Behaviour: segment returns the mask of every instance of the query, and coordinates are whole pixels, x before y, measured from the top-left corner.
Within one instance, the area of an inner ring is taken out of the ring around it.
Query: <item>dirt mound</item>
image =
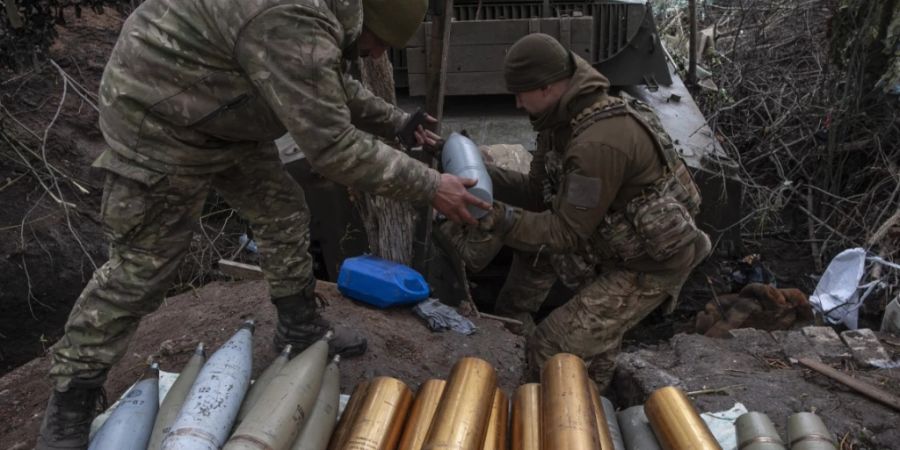
[[[326,300],[325,316],[338,324],[362,330],[368,336],[369,350],[364,356],[341,361],[341,391],[347,393],[361,380],[381,375],[396,377],[408,383],[413,389],[428,378],[446,378],[454,362],[464,356],[477,356],[490,362],[497,371],[501,386],[509,393],[523,381],[523,339],[508,333],[498,322],[472,318],[479,330],[472,336],[463,336],[452,332],[433,333],[407,308],[377,310],[348,300],[340,295],[333,284],[320,282],[318,290]],[[251,316],[257,320],[254,342],[254,376],[258,375],[276,356],[271,345],[275,318],[264,281],[263,282],[213,283],[198,290],[167,299],[160,309],[143,320],[123,359],[110,374],[106,387],[110,399],[116,398],[132,383],[138,379],[149,357],[157,358],[163,370],[178,371],[187,360],[198,340],[204,342],[208,348],[215,349],[231,335],[242,320]],[[38,358],[18,368],[0,379],[0,449],[25,449],[33,446],[50,389],[46,374],[49,364],[47,358]]]

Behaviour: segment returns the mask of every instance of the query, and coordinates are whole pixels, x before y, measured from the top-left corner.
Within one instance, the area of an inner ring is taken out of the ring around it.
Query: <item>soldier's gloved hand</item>
[[[436,119],[420,109],[409,117],[406,122],[397,133],[397,137],[404,146],[408,149],[419,146],[432,147],[436,145],[442,139],[439,135],[426,128],[426,126],[430,127],[437,123]]]
[[[521,214],[521,209],[513,207],[499,201],[495,201],[489,213],[480,219],[478,224],[479,228],[493,234],[502,236],[509,232],[518,220]]]
[[[428,147],[432,147],[438,145],[439,142],[443,142],[441,136],[429,129],[427,129],[420,125],[416,130],[415,135],[417,145]],[[436,123],[436,119],[430,116],[426,116],[432,122]]]

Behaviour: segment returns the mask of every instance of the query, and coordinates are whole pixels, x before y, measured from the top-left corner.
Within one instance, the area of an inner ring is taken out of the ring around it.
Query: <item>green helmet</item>
[[[403,48],[416,32],[423,20],[427,7],[427,0],[363,0],[364,26],[382,40],[392,47],[397,48]]]

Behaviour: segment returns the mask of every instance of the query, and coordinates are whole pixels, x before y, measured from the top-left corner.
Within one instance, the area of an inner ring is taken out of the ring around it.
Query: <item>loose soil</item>
[[[466,336],[451,332],[432,332],[407,308],[379,310],[351,301],[341,296],[333,284],[320,281],[317,291],[325,300],[324,316],[334,323],[366,333],[369,348],[365,355],[340,361],[341,391],[348,394],[359,381],[377,376],[390,376],[403,380],[413,389],[428,378],[447,378],[454,363],[464,356],[476,356],[490,362],[497,371],[500,386],[509,394],[523,382],[523,339],[509,333],[496,321],[472,318],[478,329],[474,335]],[[111,372],[105,387],[110,399],[115,399],[131,384],[138,379],[149,360],[156,359],[164,371],[179,371],[199,341],[214,350],[231,335],[245,318],[256,319],[254,339],[254,378],[276,357],[272,344],[275,316],[264,282],[217,283],[168,299],[161,308],[144,319],[135,334],[124,357]],[[0,449],[32,449],[51,387],[45,377],[50,363],[45,356],[34,360],[0,378]]]

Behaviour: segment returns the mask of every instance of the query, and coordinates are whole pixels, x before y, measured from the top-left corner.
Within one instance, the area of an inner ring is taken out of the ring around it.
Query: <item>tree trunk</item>
[[[374,254],[386,259],[412,266],[415,251],[413,244],[416,238],[417,211],[409,204],[365,193],[356,196],[355,204],[361,216],[367,236],[370,250]],[[426,277],[436,297],[451,305],[461,304],[463,314],[467,314],[471,311],[477,312],[470,294],[464,266],[459,258],[452,255],[450,247],[444,249],[445,255],[435,254],[430,249],[427,253],[429,263],[422,275]],[[396,104],[393,75],[393,68],[386,55],[378,59],[367,58],[357,62],[360,81],[376,95],[391,103]],[[425,245],[431,249],[431,239]]]
[[[387,198],[366,193],[363,193],[355,203],[362,218],[372,253],[383,258],[408,265],[412,262],[415,219],[414,210],[411,205]],[[376,95],[395,105],[396,103],[392,65],[386,54],[377,59],[365,58],[360,63],[360,81]]]

